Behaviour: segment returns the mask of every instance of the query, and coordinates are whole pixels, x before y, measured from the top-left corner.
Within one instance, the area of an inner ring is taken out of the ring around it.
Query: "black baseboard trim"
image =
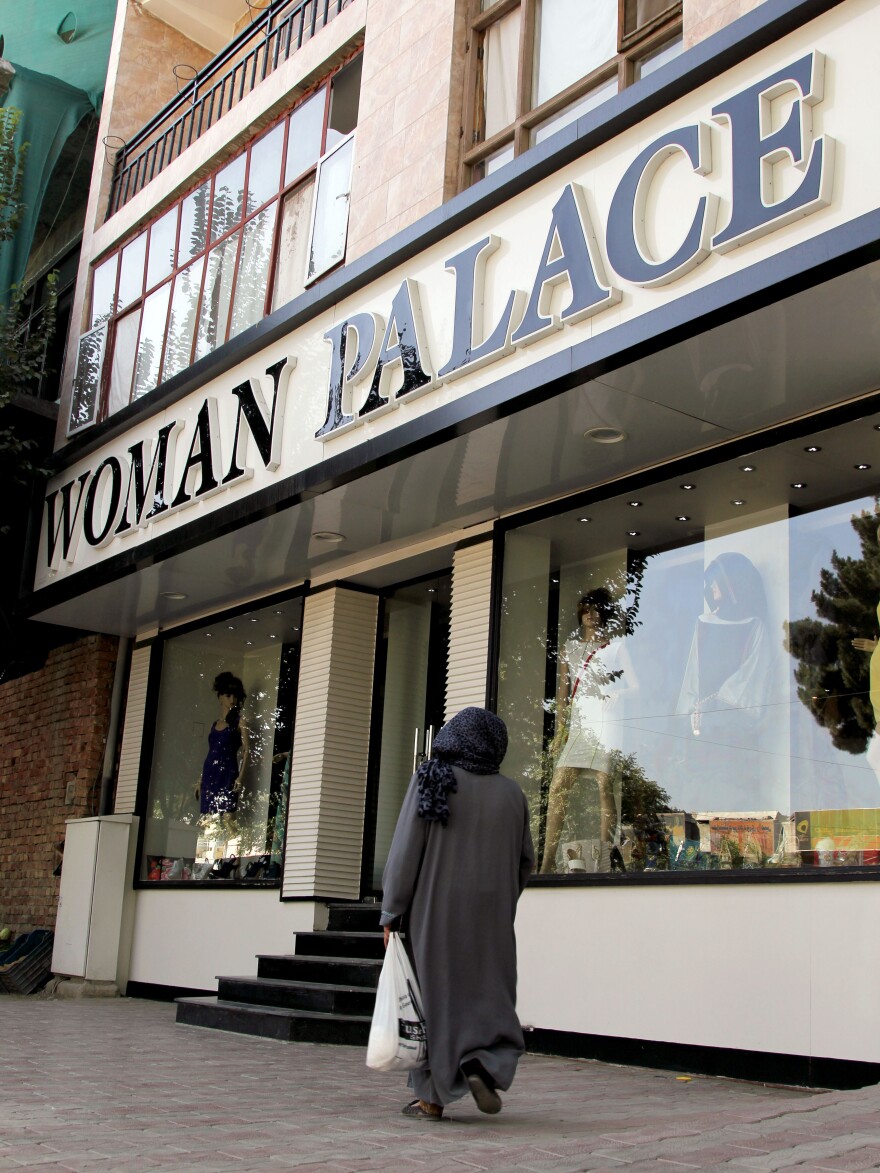
[[[128,981],[126,989],[126,997],[165,1002],[174,1002],[177,998],[186,997],[214,997],[218,994],[216,989],[212,990],[174,986],[136,981]]]
[[[541,1028],[525,1030],[526,1049],[529,1053],[590,1060],[703,1075],[728,1077],[756,1082],[832,1090],[852,1090],[880,1083],[880,1063],[876,1063],[693,1045],[578,1033]]]

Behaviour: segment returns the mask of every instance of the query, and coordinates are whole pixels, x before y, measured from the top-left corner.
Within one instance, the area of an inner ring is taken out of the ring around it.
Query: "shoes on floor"
[[[491,1078],[482,1065],[478,1060],[471,1060],[462,1065],[462,1070],[465,1075],[471,1094],[479,1110],[487,1114],[496,1114],[501,1111],[502,1102]]]
[[[443,1110],[442,1106],[416,1099],[407,1104],[402,1110],[402,1114],[408,1118],[412,1118],[431,1121],[441,1121],[443,1114]]]

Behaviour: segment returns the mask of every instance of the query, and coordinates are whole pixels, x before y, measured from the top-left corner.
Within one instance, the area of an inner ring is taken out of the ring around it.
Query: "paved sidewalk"
[[[0,996],[0,1170],[138,1171],[159,1169],[183,1172],[301,1170],[307,1173],[392,1170],[396,1173],[467,1173],[474,1170],[574,1171],[623,1169],[848,1170],[880,1169],[880,1087],[846,1093],[817,1093],[697,1077],[686,1083],[670,1073],[527,1055],[499,1117],[481,1116],[470,1101],[453,1106],[440,1124],[406,1120],[398,1114],[406,1098],[403,1078],[367,1072],[362,1049],[281,1043],[175,1025],[172,1005],[133,1000],[76,1001]]]

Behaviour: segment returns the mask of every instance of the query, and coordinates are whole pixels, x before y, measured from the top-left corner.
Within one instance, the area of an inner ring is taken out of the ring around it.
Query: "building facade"
[[[120,2],[101,131],[110,148],[93,175],[52,476],[34,529],[31,616],[133,641],[112,814],[65,863],[65,882],[100,862],[102,835],[124,839],[105,880],[119,895],[115,969],[132,991],[213,990],[217,973],[248,972],[257,953],[288,951],[292,933],[323,926],[331,902],[375,898],[403,790],[436,729],[464,705],[487,705],[505,717],[512,737],[504,769],[526,789],[540,865],[518,913],[520,1015],[536,1044],[577,1054],[688,1054],[708,1069],[771,1071],[814,1082],[875,1077],[880,1063],[879,947],[870,929],[880,904],[880,654],[878,270],[880,159],[870,97],[880,51],[880,8],[867,0],[767,0],[760,4],[450,0],[200,5]],[[55,969],[75,973],[82,935],[63,895]]]

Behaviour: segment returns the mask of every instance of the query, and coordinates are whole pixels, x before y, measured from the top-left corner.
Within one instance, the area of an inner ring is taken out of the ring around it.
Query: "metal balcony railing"
[[[349,4],[353,0],[274,0],[266,8],[249,3],[254,19],[227,47],[200,71],[132,138],[119,148],[114,164],[108,215],[114,214],[195,141]]]

